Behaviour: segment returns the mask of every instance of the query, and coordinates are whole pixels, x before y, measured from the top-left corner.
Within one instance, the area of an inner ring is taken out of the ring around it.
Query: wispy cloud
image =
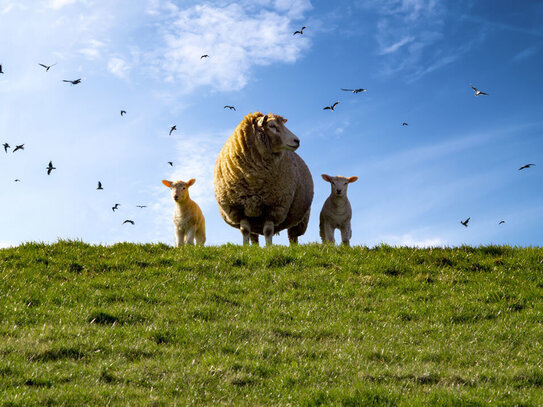
[[[14,244],[10,242],[6,241],[0,241],[0,249],[5,248],[9,248],[14,246]]]
[[[128,73],[130,69],[130,68],[127,63],[123,58],[117,57],[111,57],[108,62],[108,66],[107,67],[108,71],[117,76],[121,78],[127,78]]]
[[[48,4],[49,7],[53,9],[59,9],[64,7],[65,6],[73,4],[77,2],[77,0],[51,0]]]
[[[161,49],[151,51],[149,57],[166,81],[177,81],[182,83],[184,90],[189,91],[200,86],[206,85],[218,90],[237,90],[243,88],[247,83],[254,67],[268,65],[274,63],[291,63],[296,61],[310,45],[309,39],[300,36],[292,39],[293,19],[298,17],[311,6],[308,1],[296,1],[292,3],[277,0],[273,2],[266,1],[267,7],[257,7],[236,3],[224,5],[211,2],[176,11],[171,7],[165,12],[167,16],[162,34],[164,45]],[[210,58],[201,58],[206,53]]]
[[[395,235],[383,236],[376,239],[376,242],[371,243],[384,243],[388,244],[392,246],[403,246],[423,248],[440,247],[447,246],[446,240],[440,237],[422,237],[415,235],[414,237],[411,233],[407,233],[402,235]]]
[[[403,46],[408,43],[412,41],[413,41],[414,37],[403,37],[403,38],[389,46],[385,47],[381,49],[380,54],[383,55],[395,52]]]

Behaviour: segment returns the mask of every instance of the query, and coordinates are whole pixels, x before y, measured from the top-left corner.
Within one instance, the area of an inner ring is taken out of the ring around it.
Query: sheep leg
[[[240,222],[240,230],[242,234],[243,238],[243,245],[248,245],[251,231],[250,233],[251,228],[250,227],[249,221],[246,219],[242,219]]]
[[[329,242],[335,244],[334,232],[334,228],[329,224],[325,224],[324,227],[324,232],[325,238],[323,242]]]
[[[250,236],[251,243],[254,245],[259,246],[259,235],[255,233],[251,233]]]
[[[266,244],[267,246],[272,245],[272,239],[274,231],[274,225],[273,221],[269,220],[264,223],[263,229],[263,233],[265,237]]]
[[[196,243],[199,245],[204,245],[204,244],[206,240],[205,233],[206,232],[200,229],[201,230],[196,231],[195,236]]]
[[[288,229],[288,236],[290,244],[293,245],[298,244],[298,237],[304,234],[307,228],[309,220],[310,212],[310,210],[308,209],[302,220],[296,225]]]
[[[349,241],[352,235],[351,227],[350,224],[346,224],[348,225],[344,225],[341,229],[341,232],[342,244],[346,245],[344,246],[349,246],[350,244],[350,242]]]
[[[175,246],[178,247],[182,246],[184,243],[184,236],[183,232],[179,229],[176,229],[175,234]]]
[[[185,244],[192,245],[194,244],[194,229],[191,229],[186,233],[185,238]]]

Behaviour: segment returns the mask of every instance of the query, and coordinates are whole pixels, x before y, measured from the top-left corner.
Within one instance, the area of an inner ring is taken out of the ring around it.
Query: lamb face
[[[262,116],[258,119],[256,124],[257,136],[257,143],[259,143],[261,148],[267,148],[273,153],[280,153],[284,151],[294,151],[300,146],[300,140],[284,125],[288,120],[271,114]]]
[[[192,179],[186,182],[182,181],[177,181],[173,182],[165,180],[162,181],[165,186],[169,187],[171,192],[172,198],[176,203],[185,201],[185,200],[189,199],[189,195],[188,188],[195,183],[195,179]]]
[[[331,196],[344,197],[348,194],[347,193],[348,184],[356,181],[359,177],[348,177],[338,176],[332,177],[322,173],[322,177],[325,181],[330,182],[331,186]]]

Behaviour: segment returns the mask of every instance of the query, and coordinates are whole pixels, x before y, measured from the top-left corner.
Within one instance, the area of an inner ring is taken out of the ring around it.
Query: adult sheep
[[[264,234],[267,246],[272,244],[273,234],[287,228],[290,244],[298,243],[298,237],[304,234],[308,224],[313,196],[313,182],[311,174],[306,164],[294,151],[299,147],[300,141],[284,124],[287,120],[280,116],[271,113],[267,115],[257,112],[246,115],[226,142],[217,157],[214,178],[215,195],[222,216],[226,223],[233,227],[240,229],[243,237],[243,244],[248,244],[250,239],[253,244],[258,244],[258,234]]]

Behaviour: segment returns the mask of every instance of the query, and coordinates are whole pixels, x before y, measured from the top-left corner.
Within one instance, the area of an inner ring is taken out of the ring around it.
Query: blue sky
[[[0,153],[0,247],[31,241],[53,242],[60,238],[107,244],[123,241],[173,243],[173,202],[161,179],[197,179],[190,196],[201,205],[206,218],[207,244],[241,243],[241,234],[221,220],[213,193],[213,167],[220,148],[246,113],[257,111],[278,113],[288,119],[288,128],[302,140],[298,152],[312,171],[315,187],[311,221],[301,243],[318,241],[318,214],[331,189],[319,174],[359,176],[348,192],[353,209],[353,244],[429,245],[496,244],[535,246],[543,245],[543,105],[540,97],[543,92],[543,2],[406,0],[326,1],[322,0],[182,1],[144,0],[0,0],[0,62],[5,73],[0,76],[0,143],[25,144],[25,151]],[[365,88],[369,91],[355,95],[339,88]],[[470,83],[489,94],[476,98]],[[48,177],[45,168],[51,159],[57,169]],[[71,86],[61,80],[83,78],[80,85]],[[340,102],[334,112],[321,110],[335,101]],[[286,230],[274,242],[287,245]],[[533,168],[517,171],[525,163],[537,163]],[[56,64],[47,72],[37,63]],[[291,34],[305,24],[304,36]],[[468,229],[458,222],[471,216]],[[122,225],[124,219],[134,219],[135,225]],[[226,104],[236,106],[236,112],[223,109]],[[113,203],[121,203],[119,211],[112,213]],[[175,123],[178,130],[169,136],[168,131]],[[105,190],[95,190],[99,179]]]

